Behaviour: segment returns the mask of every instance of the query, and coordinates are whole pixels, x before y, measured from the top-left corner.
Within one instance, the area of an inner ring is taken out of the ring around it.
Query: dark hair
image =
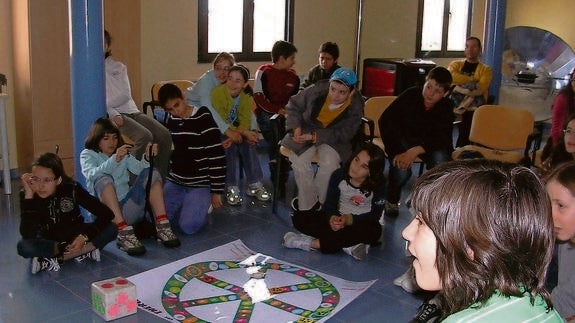
[[[119,130],[109,119],[105,118],[98,118],[91,127],[85,141],[85,148],[88,149],[93,150],[97,152],[101,152],[99,144],[103,137],[107,134],[116,134],[118,138],[118,148],[124,144],[121,134]]]
[[[104,38],[105,44],[108,48],[106,51],[105,54],[105,58],[106,58],[112,55],[111,49],[108,49],[110,48],[112,39],[110,33],[106,30],[104,30]]]
[[[481,41],[478,37],[472,36],[471,36],[467,38],[466,41],[475,40],[477,43],[480,50],[482,50],[482,45]]]
[[[235,71],[239,72],[242,76],[243,80],[247,83],[249,81],[250,75],[249,69],[245,66],[241,64],[236,64],[230,68],[229,73]],[[249,84],[244,88],[244,93],[249,94],[247,95],[253,96],[253,90]]]
[[[322,44],[321,45],[318,51],[321,53],[322,52],[324,52],[329,54],[334,58],[332,59],[337,60],[339,57],[339,48],[337,44],[338,43],[330,42],[326,42]]]
[[[550,173],[546,175],[545,179],[544,179],[547,184],[554,181],[566,188],[571,194],[571,195],[575,197],[575,161],[569,161],[562,164],[553,169]],[[575,245],[575,236],[569,242],[573,245]]]
[[[73,181],[65,172],[62,162],[60,158],[57,154],[48,152],[41,155],[32,163],[32,166],[38,166],[46,168],[51,169],[54,174],[56,179],[58,178],[62,178],[62,183],[67,182]]]
[[[561,135],[556,145],[552,146],[549,156],[550,161],[549,166],[552,169],[556,167],[556,166],[565,162],[574,160],[573,155],[566,151],[565,142],[565,135]],[[571,114],[565,121],[562,129],[566,130],[567,126],[571,121],[575,120],[575,114]],[[547,159],[547,157],[542,154],[541,159]]]
[[[174,84],[170,83],[165,83],[167,84],[162,85],[158,92],[158,101],[160,105],[160,106],[165,107],[165,106],[168,101],[173,99],[184,98],[184,96],[180,88]]]
[[[350,180],[349,173],[349,167],[354,158],[362,151],[366,151],[370,158],[368,165],[369,171],[369,176],[361,185],[360,190],[363,192],[373,192],[383,185],[385,181],[384,173],[385,163],[385,154],[381,148],[374,144],[370,143],[363,143],[358,146],[344,165],[345,173],[345,177],[348,182]]]
[[[426,75],[426,80],[430,80],[432,79],[436,81],[440,87],[442,87],[446,92],[450,90],[451,85],[452,81],[452,76],[450,72],[446,68],[439,66],[437,66],[430,70],[427,76]]]
[[[280,56],[281,57],[287,58],[297,52],[297,48],[292,44],[286,41],[281,40],[275,42],[272,48],[271,53],[272,62],[275,63],[279,60]]]
[[[552,256],[554,239],[550,202],[542,182],[535,173],[523,166],[493,160],[477,159],[467,159],[442,163],[422,175],[414,185],[411,202],[415,212],[432,231],[437,241],[435,265],[439,275],[443,300],[444,317],[464,309],[477,302],[484,304],[496,290],[506,297],[515,296],[520,297],[527,291],[533,304],[535,295],[541,295],[547,303],[548,309],[552,307],[545,283],[546,272]]]
[[[565,95],[568,106],[568,114],[575,114],[575,91],[573,90],[572,81],[571,81],[575,75],[575,68],[573,68],[568,76],[569,76],[569,80],[567,84],[559,91],[558,95]]]

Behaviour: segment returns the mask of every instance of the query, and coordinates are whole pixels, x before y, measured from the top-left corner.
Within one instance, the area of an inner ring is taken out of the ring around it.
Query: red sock
[[[129,225],[124,221],[122,221],[118,223],[117,226],[118,230],[121,230],[127,227]]]
[[[156,223],[158,223],[167,222],[168,220],[167,215],[163,214],[165,215],[162,215],[156,216]]]

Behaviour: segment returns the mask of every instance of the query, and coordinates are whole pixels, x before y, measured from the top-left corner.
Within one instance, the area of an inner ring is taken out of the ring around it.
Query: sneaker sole
[[[145,247],[139,248],[126,249],[122,247],[121,246],[118,242],[117,244],[117,247],[121,250],[127,253],[128,255],[133,256],[138,256],[142,255],[146,253],[146,251]]]

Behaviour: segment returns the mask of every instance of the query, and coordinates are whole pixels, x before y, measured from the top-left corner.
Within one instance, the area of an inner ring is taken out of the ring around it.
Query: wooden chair
[[[159,90],[163,85],[167,83],[171,83],[179,87],[184,95],[184,97],[189,87],[193,86],[194,82],[187,80],[167,80],[165,81],[161,81],[157,82],[152,86],[151,91],[151,101],[143,102],[142,109],[143,113],[148,114],[148,108],[150,108],[150,111],[156,120],[158,115],[154,114],[154,109],[162,109],[158,101],[158,94]],[[165,120],[157,120],[162,122]],[[164,117],[165,119],[165,112]]]
[[[532,145],[538,134],[534,132],[534,115],[529,111],[521,108],[498,105],[483,105],[476,110],[473,116],[469,138],[471,144],[456,149],[452,155],[453,160],[459,158],[462,152],[477,152],[487,159],[493,159],[507,162],[523,164],[530,167],[531,161],[529,154]]]
[[[364,132],[369,141],[380,147],[385,153],[385,147],[380,132],[378,121],[380,117],[383,113],[398,96],[375,96],[370,98],[365,102],[363,124],[364,122]],[[419,164],[419,175],[423,174],[424,166],[424,162],[419,157],[413,162]]]

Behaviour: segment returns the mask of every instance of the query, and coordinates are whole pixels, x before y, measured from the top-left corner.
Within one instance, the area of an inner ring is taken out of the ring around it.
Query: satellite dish
[[[551,106],[556,95],[561,88],[569,83],[569,73],[575,65],[575,52],[561,39],[549,31],[534,27],[519,26],[506,29],[505,34],[505,42],[502,61],[502,79],[499,97],[499,104],[525,108],[533,113],[537,122],[551,119]]]

